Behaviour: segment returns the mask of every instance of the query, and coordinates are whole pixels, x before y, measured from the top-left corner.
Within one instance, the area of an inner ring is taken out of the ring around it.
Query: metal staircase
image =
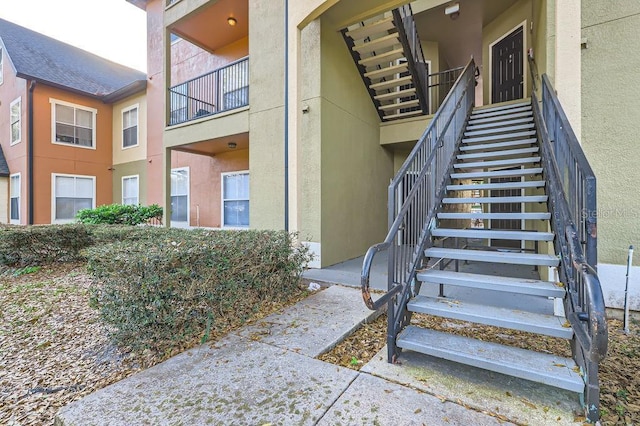
[[[427,114],[429,109],[427,92],[427,71],[423,54],[410,5],[405,5],[386,14],[380,15],[343,29],[342,33],[380,117],[384,121],[405,118],[422,114]]]
[[[599,416],[598,364],[606,354],[607,336],[603,298],[596,272],[595,178],[548,80],[543,78],[543,113],[534,92],[530,101],[477,109],[472,108],[475,64],[471,61],[405,163],[389,186],[389,233],[385,241],[370,248],[365,257],[362,273],[363,299],[372,310],[387,305],[388,319],[387,345],[389,362],[394,362],[404,349],[560,388],[581,394],[588,419],[595,422]],[[566,339],[574,355],[569,358],[459,336],[412,325],[411,318],[414,313],[424,314]],[[387,252],[389,267],[388,291],[374,302],[369,291],[369,272],[374,256],[383,250]],[[531,277],[533,269],[548,272],[549,281]],[[532,300],[531,309],[523,310],[521,300]],[[461,271],[460,265],[475,265],[474,271]],[[479,265],[489,266],[486,270],[499,272],[483,273]]]

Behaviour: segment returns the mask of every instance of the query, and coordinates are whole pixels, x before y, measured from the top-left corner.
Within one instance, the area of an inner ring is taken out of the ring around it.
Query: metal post
[[[633,244],[629,248],[628,258],[627,265],[626,282],[625,289],[624,315],[624,331],[627,335],[630,332],[629,327],[629,293],[628,289],[629,285],[629,279],[630,271],[632,263],[633,251]]]

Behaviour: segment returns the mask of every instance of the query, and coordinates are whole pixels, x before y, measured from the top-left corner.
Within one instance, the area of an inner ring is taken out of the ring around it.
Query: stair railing
[[[596,270],[597,266],[596,178],[560,104],[556,94],[547,76],[542,75],[542,111],[541,113],[536,94],[532,92],[532,104],[536,126],[539,131],[546,180],[548,185],[549,207],[552,217],[552,225],[556,234],[555,249],[561,261],[559,269],[560,280],[565,284],[567,292],[564,302],[565,312],[575,336],[572,345],[573,358],[582,371],[585,382],[584,400],[588,419],[595,422],[599,419],[599,397],[598,364],[607,354],[607,328],[604,298]]]
[[[389,231],[384,241],[369,248],[364,258],[361,276],[362,296],[367,307],[376,310],[387,304],[388,326],[387,334],[388,360],[392,362],[396,353],[395,338],[410,318],[406,306],[411,296],[416,275],[416,270],[422,266],[424,259],[424,252],[430,240],[431,231],[430,226],[434,220],[437,209],[445,193],[447,179],[452,169],[456,151],[473,106],[475,95],[475,62],[471,59],[438,110],[427,128],[388,187],[388,205]],[[374,257],[383,250],[387,250],[388,264],[388,279],[387,292],[374,302],[371,296],[369,281],[370,271]]]
[[[427,92],[428,74],[426,63],[417,30],[412,10],[410,5],[407,4],[392,11],[395,26],[396,26],[401,43],[403,46],[409,71],[413,77],[417,95],[424,115],[429,113],[429,100]]]

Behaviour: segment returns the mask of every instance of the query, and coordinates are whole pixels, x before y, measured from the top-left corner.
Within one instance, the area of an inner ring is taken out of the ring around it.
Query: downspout
[[[289,138],[288,134],[289,128],[289,80],[289,54],[288,50],[289,46],[288,31],[288,0],[284,0],[284,17],[285,51],[285,55],[284,86],[284,143],[284,228],[287,233],[289,229],[289,160],[288,156],[289,152]]]
[[[27,189],[28,211],[28,225],[34,225],[34,165],[33,167],[34,159],[34,117],[33,98],[33,94],[36,84],[36,80],[31,80],[28,92],[28,136],[27,159],[27,169],[28,182]]]

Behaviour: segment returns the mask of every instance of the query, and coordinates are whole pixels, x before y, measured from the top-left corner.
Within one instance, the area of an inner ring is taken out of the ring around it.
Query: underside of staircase
[[[415,295],[407,305],[408,312],[429,315],[563,339],[570,341],[574,333],[556,299],[563,300],[565,292],[563,285],[554,280],[553,270],[560,262],[553,249],[554,235],[549,224],[550,216],[546,206],[548,199],[530,101],[474,110],[468,122],[453,167],[453,172],[431,233],[434,244],[425,250],[426,267],[418,272]],[[574,360],[546,353],[523,349],[408,325],[397,337],[397,347],[580,393],[584,392],[585,382]],[[462,272],[466,265],[475,265],[474,271],[487,270],[489,274]],[[531,310],[522,310],[522,299],[532,299]],[[540,280],[538,271],[551,272],[551,280]],[[428,286],[436,286],[438,295],[424,295],[430,293]],[[449,293],[462,295],[458,298],[450,297]],[[518,302],[516,306],[510,306],[511,301]],[[490,273],[497,270],[501,275]]]

